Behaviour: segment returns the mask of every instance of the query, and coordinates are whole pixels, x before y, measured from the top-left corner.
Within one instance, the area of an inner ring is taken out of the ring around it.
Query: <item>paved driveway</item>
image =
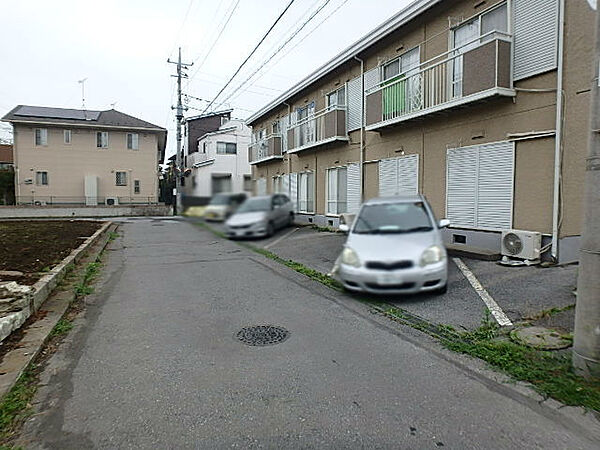
[[[461,258],[500,307],[513,322],[518,322],[524,318],[533,316],[541,311],[556,307],[563,307],[575,303],[574,289],[576,284],[577,266],[573,265],[561,267],[544,268],[540,267],[505,267],[493,262]],[[442,295],[424,294],[379,298],[432,322],[451,325],[458,329],[472,329],[478,327],[485,315],[486,305],[451,258],[449,266],[449,285],[447,294]],[[249,241],[255,245],[267,248],[282,258],[294,260],[323,273],[330,272],[337,257],[341,252],[346,236],[340,233],[319,232],[310,227],[297,227],[280,230],[274,237]],[[215,223],[210,223],[214,228],[221,229],[222,225]]]
[[[87,314],[48,365],[36,398],[38,413],[27,422],[23,439],[28,448],[416,448],[496,449],[533,448],[598,448],[589,433],[553,409],[473,371],[440,350],[434,350],[383,317],[371,316],[366,307],[274,262],[182,221],[148,219],[127,222],[120,227],[124,237],[113,242],[103,278]],[[277,345],[258,348],[241,343],[234,337],[243,326],[269,324],[285,327],[291,333],[287,340]]]

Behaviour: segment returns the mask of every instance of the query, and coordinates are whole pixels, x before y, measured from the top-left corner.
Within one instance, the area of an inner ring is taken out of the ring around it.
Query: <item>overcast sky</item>
[[[182,47],[184,62],[196,62],[189,71],[190,80],[183,83],[185,92],[199,98],[212,100],[287,5],[290,0],[105,0],[98,2],[79,0],[20,0],[3,2],[0,32],[2,69],[0,73],[0,117],[18,104],[81,108],[81,85],[77,81],[85,78],[85,101],[87,109],[110,109],[113,102],[116,109],[169,129],[167,156],[173,154],[175,147],[174,119],[171,107],[175,100],[174,66],[166,62],[168,57],[176,59],[178,46]],[[257,52],[216,103],[223,101],[256,69],[263,67],[256,78],[228,100],[236,117],[245,118],[408,4],[411,0],[296,0]],[[328,1],[327,5],[266,66],[262,65],[311,14]],[[188,106],[202,109],[208,104],[192,99]],[[7,124],[1,124],[0,137],[6,137]],[[188,115],[199,114],[198,110],[190,109]]]

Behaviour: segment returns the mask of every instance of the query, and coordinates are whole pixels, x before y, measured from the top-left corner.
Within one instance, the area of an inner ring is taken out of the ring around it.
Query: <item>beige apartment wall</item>
[[[566,5],[564,77],[565,108],[563,144],[562,191],[563,198],[562,205],[562,225],[560,231],[561,237],[580,234],[583,217],[583,202],[585,163],[588,147],[590,124],[589,116],[590,106],[590,90],[594,75],[592,67],[594,40],[595,17],[587,1],[575,1],[567,0]]]
[[[126,132],[118,131],[109,131],[109,145],[107,149],[96,148],[96,129],[72,129],[72,143],[64,144],[63,128],[48,128],[48,146],[35,146],[35,126],[17,125],[15,131],[15,152],[17,159],[18,195],[28,196],[84,197],[84,176],[95,174],[98,178],[98,197],[116,196],[136,198],[142,200],[151,197],[156,201],[158,188],[157,169],[158,165],[157,134],[139,132],[139,150],[128,150],[126,143]],[[48,171],[49,186],[35,186],[35,171]],[[128,186],[116,186],[115,171],[126,171],[128,175]],[[133,194],[133,180],[140,180],[140,194]],[[24,185],[22,181],[27,178],[34,178],[34,185]]]

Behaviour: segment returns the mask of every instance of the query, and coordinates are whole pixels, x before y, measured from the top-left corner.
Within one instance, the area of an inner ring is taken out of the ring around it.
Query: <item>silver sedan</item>
[[[447,290],[448,268],[447,255],[439,229],[450,225],[446,219],[436,222],[430,206],[423,196],[414,196],[381,198],[370,200],[363,205],[351,226],[340,225],[340,230],[350,232],[339,260],[338,275],[346,289],[381,294],[398,294],[431,291],[442,294]]]
[[[260,237],[270,236],[278,229],[287,226],[292,225],[294,221],[294,210],[293,205],[287,196],[280,194],[248,198],[225,223],[225,233],[229,238]]]

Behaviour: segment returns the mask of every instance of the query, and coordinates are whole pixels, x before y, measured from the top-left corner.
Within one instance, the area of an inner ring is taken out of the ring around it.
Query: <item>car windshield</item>
[[[223,194],[215,194],[211,199],[209,204],[212,205],[227,205],[231,203],[231,196]]]
[[[431,221],[428,213],[423,202],[416,202],[412,203],[405,202],[401,203],[391,203],[385,204],[365,205],[356,219],[356,224],[352,233],[365,234],[384,234],[388,233],[393,234],[429,231],[433,229]]]
[[[254,198],[248,199],[238,208],[237,213],[251,212],[268,211],[271,209],[271,197],[262,197],[260,198]]]

